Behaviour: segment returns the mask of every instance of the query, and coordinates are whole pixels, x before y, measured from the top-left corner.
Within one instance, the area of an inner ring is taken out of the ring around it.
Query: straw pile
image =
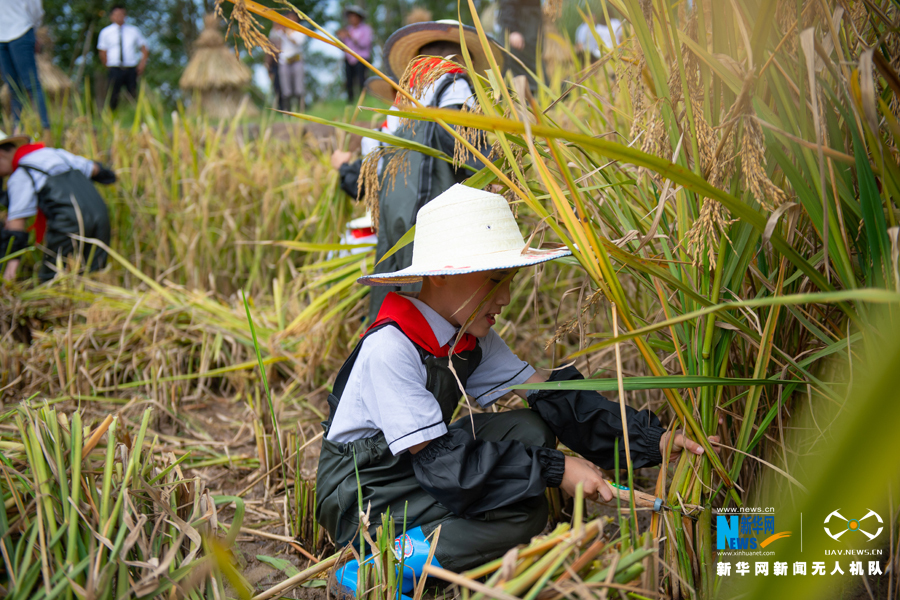
[[[199,107],[202,112],[214,118],[225,118],[234,116],[238,111],[245,95],[244,91],[249,84],[252,76],[250,69],[239,60],[233,51],[226,46],[224,37],[219,28],[218,18],[213,14],[209,14],[204,18],[205,28],[195,43],[194,52],[179,82],[180,87],[187,93],[197,93],[199,97]]]
[[[432,12],[425,8],[420,6],[414,6],[406,16],[403,24],[408,25],[416,23],[427,22],[432,20]]]
[[[38,74],[47,102],[58,102],[71,87],[73,83],[63,70],[52,63],[52,53],[53,41],[46,26],[37,30],[37,36],[41,46],[41,52],[36,55]],[[0,90],[0,98],[4,111],[10,111],[10,93],[9,86],[4,84]]]

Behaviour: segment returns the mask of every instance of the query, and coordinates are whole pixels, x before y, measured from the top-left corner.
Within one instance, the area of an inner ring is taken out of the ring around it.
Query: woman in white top
[[[288,110],[293,109],[293,102],[295,98],[300,111],[304,111],[305,82],[305,67],[303,59],[303,47],[307,37],[296,31],[276,25],[270,36],[279,48],[278,67],[281,95]],[[296,23],[300,22],[298,15],[291,10],[284,14],[289,19]]]

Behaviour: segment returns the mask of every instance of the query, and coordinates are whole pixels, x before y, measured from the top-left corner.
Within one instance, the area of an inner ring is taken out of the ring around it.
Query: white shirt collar
[[[448,344],[455,335],[459,329],[455,327],[437,312],[429,306],[415,297],[404,295],[404,297],[411,301],[424,317],[434,333],[438,343],[441,346]]]

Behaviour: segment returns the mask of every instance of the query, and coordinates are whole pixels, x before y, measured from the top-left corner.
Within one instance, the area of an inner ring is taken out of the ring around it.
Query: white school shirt
[[[457,77],[456,81],[449,86],[443,93],[438,103],[438,108],[445,108],[451,106],[465,104],[471,106],[475,104],[474,92],[468,82],[464,78],[456,76],[457,74],[446,73],[435,81],[430,87],[425,90],[422,96],[419,100],[423,105],[427,106],[431,105],[436,91],[443,83],[448,78]]]
[[[56,175],[72,169],[77,169],[89,178],[93,175],[94,162],[89,159],[75,155],[61,149],[43,148],[27,154],[19,161],[17,169],[10,175],[7,184],[9,203],[7,220],[29,218],[37,213],[38,195],[46,183],[47,177],[44,173],[24,168],[30,166],[52,175]]]
[[[123,67],[127,68],[136,67],[142,59],[141,49],[147,45],[146,40],[138,28],[127,23],[120,26],[114,23],[101,30],[98,40],[97,48],[107,52],[107,67]],[[120,55],[120,36],[124,53],[124,61]]]
[[[459,78],[445,90],[438,103],[438,108],[466,104],[471,106],[475,103],[474,93],[468,82],[463,79]],[[439,78],[433,85],[426,89],[420,101],[423,105],[428,106],[432,102],[436,90],[448,76],[452,78],[453,74],[446,74]],[[384,132],[395,135],[401,124],[401,118],[395,115],[388,114],[386,118],[386,126],[379,129]],[[361,154],[365,156],[382,145],[387,145],[372,139],[363,137],[361,141]],[[382,170],[384,159],[379,160],[378,171],[380,175]],[[391,106],[390,111],[398,111],[396,106]]]
[[[40,26],[44,13],[41,0],[0,0],[0,43],[10,42],[19,38],[32,28],[36,31]]]
[[[372,437],[382,431],[392,453],[398,455],[414,445],[438,438],[448,432],[437,399],[426,389],[427,373],[416,346],[397,327],[387,326],[366,337],[350,374],[326,438],[341,444]],[[495,331],[491,330],[487,335],[476,340],[482,351],[482,360],[467,381],[466,393],[484,408],[508,392],[510,387],[522,384],[535,373],[534,368],[517,357]],[[427,305],[417,299],[406,296],[424,316],[440,345],[446,345],[458,330]]]

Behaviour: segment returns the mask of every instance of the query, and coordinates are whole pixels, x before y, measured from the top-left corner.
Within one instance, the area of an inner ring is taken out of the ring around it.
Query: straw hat
[[[354,5],[348,5],[344,10],[344,14],[353,13],[359,15],[363,19],[367,19],[367,14],[365,10],[361,6],[353,4]]]
[[[25,144],[29,142],[30,138],[27,136],[7,136],[7,134],[0,129],[0,145],[4,145],[10,143],[14,143],[17,147]]]
[[[369,94],[389,104],[393,104],[395,96],[395,89],[386,81],[380,77],[376,76],[371,76],[365,82],[365,88]],[[397,79],[389,74],[385,74],[393,81],[397,84]]]
[[[418,282],[425,276],[452,275],[530,266],[570,255],[570,250],[563,248],[541,249],[527,247],[507,202],[502,196],[457,183],[418,211],[411,266],[392,273],[378,273],[359,277],[358,282],[368,285],[401,285]]]
[[[422,47],[433,42],[443,41],[459,43],[461,28],[465,38],[466,46],[472,58],[474,70],[479,73],[483,73],[491,66],[483,50],[475,28],[452,20],[442,20],[410,24],[400,28],[390,36],[384,46],[383,53],[393,73],[404,73],[410,61],[418,56]],[[492,51],[499,68],[503,67],[504,58],[502,48],[488,35]],[[462,62],[461,57],[458,62]]]

